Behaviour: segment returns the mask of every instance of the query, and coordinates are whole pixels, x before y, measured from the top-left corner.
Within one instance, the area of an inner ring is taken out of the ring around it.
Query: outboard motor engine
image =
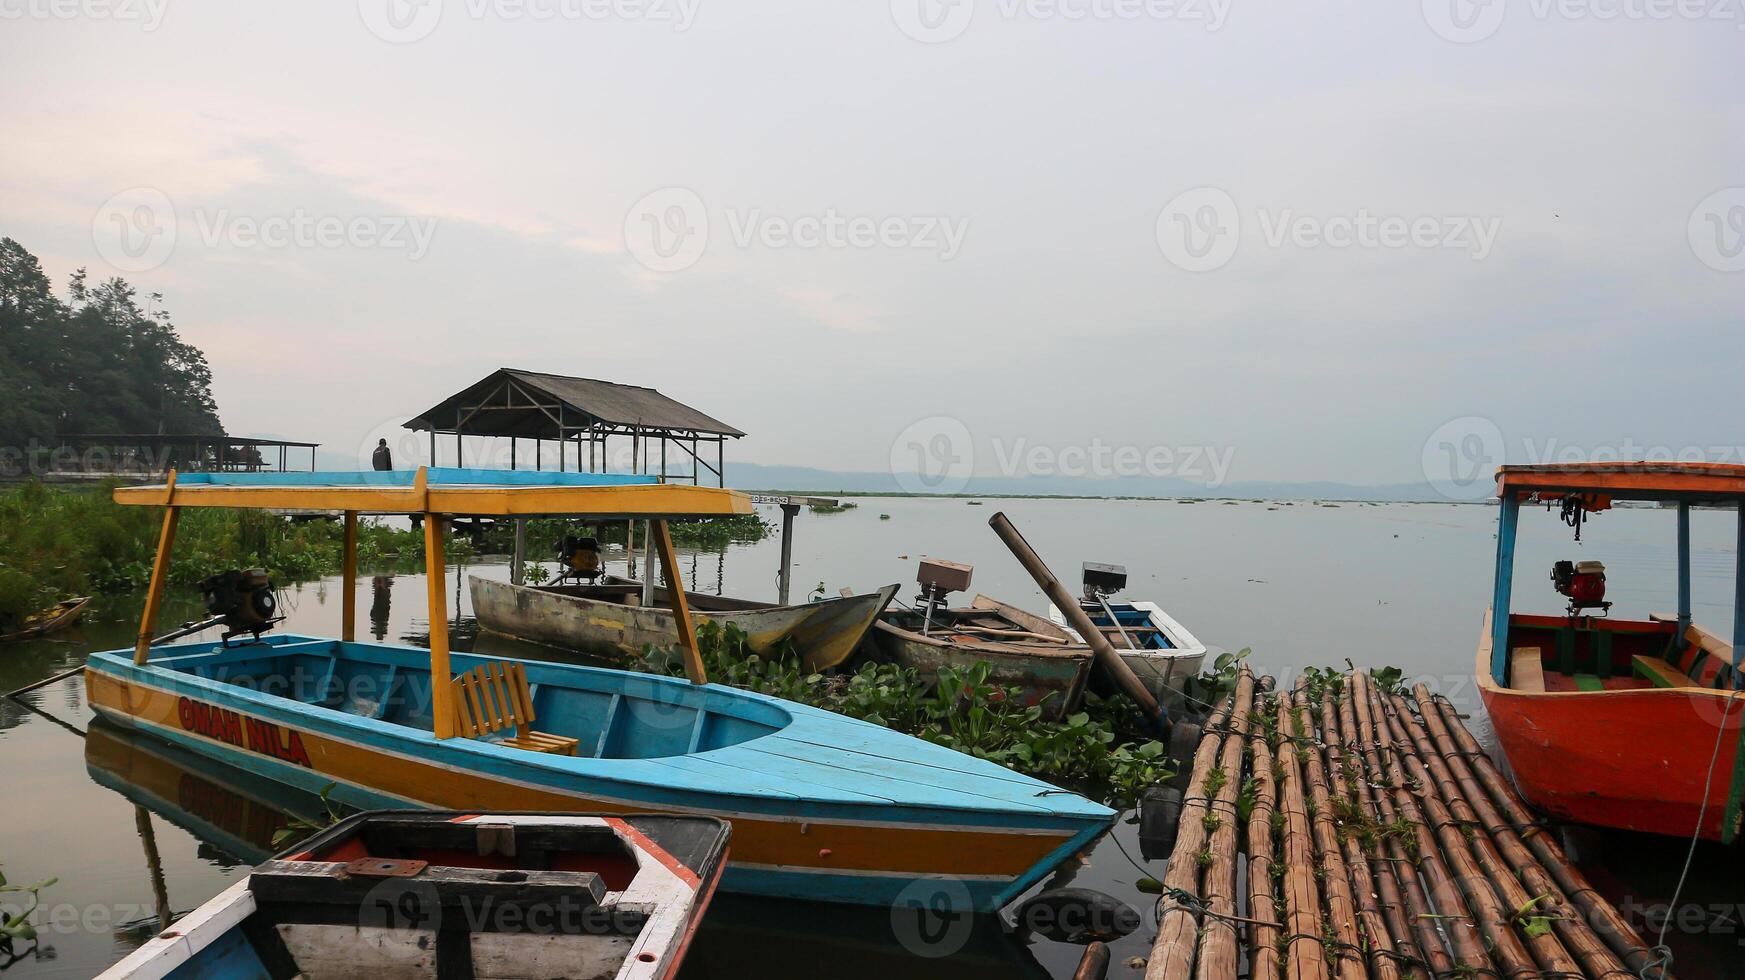
[[[1551,573],[1551,579],[1557,592],[1569,599],[1569,616],[1577,616],[1584,609],[1597,608],[1604,612],[1609,610],[1611,603],[1605,600],[1606,586],[1605,566],[1600,561],[1585,561],[1575,562],[1565,560],[1554,563]]]
[[[1084,562],[1082,568],[1083,597],[1092,605],[1099,605],[1104,597],[1116,594],[1126,587],[1127,577],[1125,566],[1092,562]]]
[[[928,635],[935,611],[943,605],[945,596],[952,592],[965,591],[970,587],[973,571],[972,566],[938,559],[925,559],[920,562],[917,581],[924,588],[917,600],[923,604],[924,612],[922,634]]]

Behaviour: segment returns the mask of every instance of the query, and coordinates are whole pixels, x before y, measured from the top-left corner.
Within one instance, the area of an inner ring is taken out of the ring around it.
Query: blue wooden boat
[[[90,703],[105,718],[236,766],[311,791],[334,783],[332,798],[352,806],[714,815],[732,820],[735,850],[722,887],[733,892],[883,906],[940,882],[934,902],[968,910],[996,910],[1090,842],[1113,822],[1112,810],[993,764],[879,727],[783,700],[707,683],[682,590],[670,590],[688,678],[671,678],[617,670],[449,653],[441,519],[445,515],[529,516],[559,514],[646,520],[669,580],[678,580],[666,517],[750,512],[750,499],[731,491],[577,474],[421,470],[416,474],[328,474],[194,475],[157,487],[116,489],[118,502],[166,506],[165,530],[136,648],[91,655],[85,672]],[[351,529],[360,513],[423,514],[432,630],[429,649],[355,641],[355,545],[348,548],[342,638],[268,634],[240,643],[208,640],[153,646],[155,615],[179,509],[190,506],[342,510]]]

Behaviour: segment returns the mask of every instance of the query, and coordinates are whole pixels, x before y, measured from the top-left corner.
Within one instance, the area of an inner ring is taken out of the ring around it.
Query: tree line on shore
[[[12,238],[0,238],[0,388],[8,396],[0,401],[0,444],[14,458],[49,454],[66,436],[84,433],[185,433],[218,434],[223,432],[211,390],[212,374],[202,351],[182,340],[157,293],[146,295],[144,309],[135,287],[118,277],[94,283],[82,267],[70,276],[66,300],[56,294],[38,259]]]

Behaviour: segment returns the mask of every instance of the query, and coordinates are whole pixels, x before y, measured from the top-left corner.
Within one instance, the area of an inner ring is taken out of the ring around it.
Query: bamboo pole
[[[1207,718],[1202,739],[1196,750],[1180,814],[1176,839],[1162,883],[1166,892],[1159,902],[1159,931],[1146,971],[1146,980],[1180,980],[1191,975],[1196,948],[1196,909],[1176,899],[1175,894],[1186,894],[1198,902],[1200,877],[1198,858],[1207,841],[1203,818],[1209,810],[1205,794],[1207,780],[1219,757],[1223,739],[1223,731],[1230,717],[1235,699],[1233,693]]]
[[[1432,776],[1418,758],[1391,699],[1383,698],[1381,702],[1402,766],[1413,782],[1413,790],[1432,828],[1433,847],[1439,844],[1442,860],[1455,877],[1460,896],[1446,903],[1450,909],[1463,900],[1470,917],[1503,980],[1539,976],[1534,959],[1514,926],[1513,908],[1507,908],[1494,883],[1485,873],[1463,833],[1464,826],[1439,796]]]
[[[181,509],[175,504],[176,470],[171,468],[166,476],[165,499],[166,507],[157,550],[154,559],[134,654],[134,663],[141,666],[147,663],[158,614],[169,573],[173,548]]]
[[[1366,846],[1379,892],[1379,899],[1396,955],[1411,966],[1401,972],[1408,976],[1418,976],[1434,969],[1451,970],[1452,962],[1438,945],[1420,944],[1416,922],[1436,940],[1432,919],[1419,920],[1417,904],[1408,898],[1408,889],[1416,889],[1415,873],[1408,879],[1401,874],[1401,866],[1412,871],[1397,841],[1388,833],[1394,819],[1391,803],[1374,788],[1381,777],[1374,744],[1374,733],[1368,717],[1364,688],[1367,678],[1358,673],[1348,685],[1347,696],[1342,700],[1339,720],[1341,740],[1358,756],[1358,771],[1351,788],[1355,802],[1378,829]]]
[[[1295,732],[1311,741],[1298,754],[1304,765],[1308,798],[1313,806],[1310,820],[1317,872],[1320,877],[1332,938],[1337,943],[1334,954],[1335,973],[1339,980],[1367,980],[1362,951],[1364,943],[1358,929],[1356,906],[1334,816],[1322,755],[1314,744],[1313,728],[1308,719],[1310,695],[1300,684],[1292,698]],[[1398,972],[1392,972],[1386,980],[1395,980]]]
[[[1461,828],[1481,828],[1488,832],[1464,835],[1466,844],[1485,878],[1493,886],[1507,916],[1504,924],[1514,929],[1540,968],[1548,973],[1563,975],[1579,974],[1582,969],[1555,932],[1522,929],[1521,916],[1530,908],[1557,917],[1564,911],[1555,889],[1530,893],[1497,847],[1474,808],[1469,804],[1449,769],[1411,713],[1411,707],[1404,698],[1394,694],[1389,700],[1398,724],[1416,753],[1414,769],[1425,774],[1426,795],[1437,795]]]
[[[1329,786],[1319,792],[1320,800],[1330,812],[1327,819],[1336,827],[1344,865],[1373,976],[1382,980],[1399,980],[1400,972],[1391,934],[1378,903],[1378,891],[1360,835],[1365,823],[1350,784],[1356,780],[1354,763],[1345,756],[1339,733],[1337,713],[1333,696],[1329,691],[1323,695],[1320,713],[1320,736],[1326,761]],[[1348,704],[1351,695],[1348,689],[1339,700]],[[1335,870],[1328,865],[1327,874],[1332,876]]]
[[[1598,894],[1582,873],[1569,860],[1553,836],[1544,832],[1527,808],[1524,801],[1461,722],[1458,712],[1445,698],[1437,696],[1431,699],[1443,716],[1461,757],[1470,763],[1479,781],[1491,799],[1556,882],[1563,893],[1581,912],[1584,919],[1616,955],[1622,958],[1630,972],[1639,973],[1656,960],[1643,939],[1615,908]]]
[[[1277,910],[1277,902],[1273,872],[1276,865],[1276,845],[1272,831],[1272,820],[1276,807],[1277,791],[1273,776],[1274,756],[1263,732],[1257,729],[1250,736],[1251,771],[1255,786],[1254,804],[1249,815],[1246,842],[1248,889],[1248,916],[1255,921],[1249,926],[1249,980],[1280,980],[1281,962]],[[1256,712],[1264,711],[1257,703]]]
[[[1197,980],[1225,980],[1236,975],[1239,958],[1239,939],[1236,923],[1230,918],[1237,915],[1238,878],[1237,874],[1239,814],[1237,802],[1243,780],[1247,735],[1250,727],[1255,679],[1245,666],[1239,673],[1234,703],[1219,758],[1219,769],[1224,775],[1202,822],[1209,825],[1210,837],[1207,847],[1211,857],[1204,871],[1202,895],[1208,914],[1200,926],[1196,973]]]
[[[1438,935],[1445,936],[1449,953],[1458,964],[1450,968],[1466,972],[1491,970],[1491,963],[1478,930],[1462,899],[1461,892],[1439,854],[1438,845],[1411,791],[1377,693],[1372,685],[1364,684],[1366,700],[1384,770],[1387,789],[1410,840],[1411,864],[1415,867],[1427,908],[1418,914],[1421,921],[1438,924]]]
[[[1322,947],[1323,930],[1320,899],[1314,878],[1315,861],[1299,761],[1298,741],[1306,734],[1298,729],[1292,696],[1281,694],[1278,699],[1280,783],[1280,806],[1284,816],[1282,856],[1285,865],[1282,880],[1287,940],[1285,948],[1286,974],[1289,980],[1329,980],[1330,975]]]
[[[342,641],[350,643],[355,640],[357,598],[356,592],[358,535],[358,512],[345,510],[343,518],[342,557]]]

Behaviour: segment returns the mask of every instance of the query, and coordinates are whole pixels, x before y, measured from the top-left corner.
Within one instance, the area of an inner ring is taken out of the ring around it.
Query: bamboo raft
[[[1232,692],[1207,720],[1193,763],[1158,907],[1159,934],[1146,968],[1146,980],[1439,980],[1561,980],[1660,977],[1665,965],[1617,910],[1600,897],[1466,729],[1452,704],[1420,684],[1409,693],[1387,691],[1365,672],[1326,676],[1276,695],[1245,669]]]

